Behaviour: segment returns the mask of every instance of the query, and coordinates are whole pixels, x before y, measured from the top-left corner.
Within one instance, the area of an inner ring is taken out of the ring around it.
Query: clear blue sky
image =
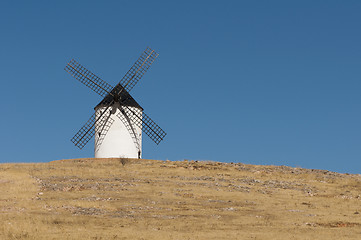
[[[80,151],[69,140],[89,117],[101,98],[64,71],[65,64],[73,58],[114,86],[123,76],[148,45],[161,54],[132,92],[133,97],[143,106],[146,112],[169,134],[159,146],[144,137],[143,158],[179,160],[187,159],[295,166],[361,174],[361,1],[298,1],[35,1],[0,1],[0,39],[1,119],[0,162],[44,162],[60,159],[93,157],[93,142]]]

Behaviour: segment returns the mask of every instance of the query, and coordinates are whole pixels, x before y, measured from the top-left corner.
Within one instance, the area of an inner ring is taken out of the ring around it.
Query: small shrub
[[[120,158],[120,163],[124,166],[129,163],[129,159],[122,158],[121,160]]]

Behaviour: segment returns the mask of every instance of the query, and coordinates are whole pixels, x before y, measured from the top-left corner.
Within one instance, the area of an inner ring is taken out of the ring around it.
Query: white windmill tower
[[[81,149],[85,146],[90,139],[95,135],[95,158],[102,158],[123,157],[128,158],[141,158],[142,152],[142,130],[157,144],[162,141],[166,134],[153,120],[145,114],[143,109],[132,97],[129,93],[154,61],[158,55],[154,50],[147,48],[119,83],[114,87],[98,77],[82,66],[74,60],[70,61],[64,69],[81,82],[104,98],[95,108],[95,112],[82,128],[76,134],[71,140],[75,145]]]

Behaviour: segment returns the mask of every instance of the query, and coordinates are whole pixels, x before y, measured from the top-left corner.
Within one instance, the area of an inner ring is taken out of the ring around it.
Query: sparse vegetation
[[[129,159],[125,158],[120,158],[119,160],[122,165],[125,166],[129,161]]]
[[[361,175],[349,175],[320,170],[313,170],[280,166],[260,166],[231,163],[208,162],[186,160],[178,162],[130,159],[80,159],[31,164],[0,164],[0,239],[361,239]]]

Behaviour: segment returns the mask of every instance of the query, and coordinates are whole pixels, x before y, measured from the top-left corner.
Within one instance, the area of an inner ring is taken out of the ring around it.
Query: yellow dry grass
[[[32,164],[0,164],[0,239],[183,239],[361,239],[361,176],[341,174],[326,171],[274,166],[265,166],[199,161],[182,161],[178,162],[128,159],[76,159]]]

